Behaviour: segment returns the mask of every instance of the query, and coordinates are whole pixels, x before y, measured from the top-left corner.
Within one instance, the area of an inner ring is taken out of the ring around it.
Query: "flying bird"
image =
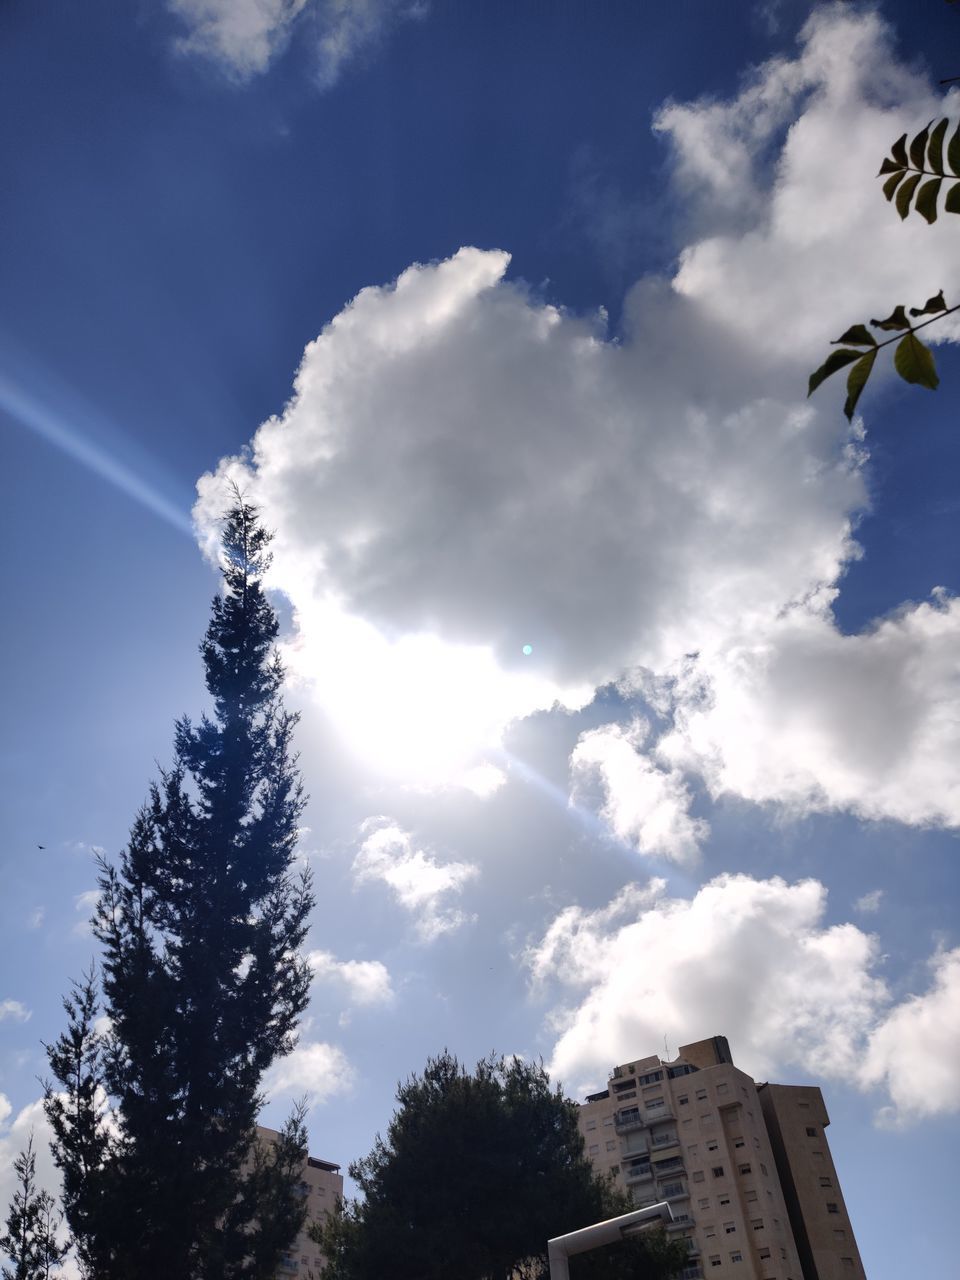
[[[37,848],[40,850],[45,850],[46,846],[39,844],[38,843]]]

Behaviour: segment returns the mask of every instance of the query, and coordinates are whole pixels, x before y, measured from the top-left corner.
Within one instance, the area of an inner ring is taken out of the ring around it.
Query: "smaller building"
[[[313,1156],[308,1156],[303,1168],[301,1191],[309,1206],[304,1229],[282,1259],[276,1280],[290,1280],[294,1276],[300,1280],[318,1280],[324,1261],[318,1245],[307,1234],[308,1226],[334,1212],[338,1201],[343,1198],[343,1180],[339,1165]],[[278,1131],[262,1126],[257,1126],[258,1142],[275,1144],[279,1136]]]

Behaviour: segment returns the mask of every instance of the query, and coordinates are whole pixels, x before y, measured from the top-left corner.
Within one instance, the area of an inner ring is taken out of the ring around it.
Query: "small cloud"
[[[45,909],[42,905],[34,909],[29,915],[27,919],[27,927],[31,929],[36,929],[40,927],[43,922],[45,915]]]
[[[0,1022],[7,1020],[23,1023],[29,1020],[31,1016],[31,1011],[19,1001],[11,999],[0,1000]]]
[[[91,889],[76,896],[74,902],[74,908],[77,913],[85,913],[87,918],[77,922],[71,931],[73,937],[88,937],[92,931],[92,925],[91,916],[100,897],[100,891],[96,889]]]
[[[379,961],[338,961],[331,952],[318,950],[309,953],[308,960],[314,972],[315,980],[337,983],[345,988],[350,1002],[362,1006],[369,1006],[389,1003],[394,999],[394,993],[389,972],[384,964]]]
[[[879,910],[884,894],[883,889],[874,889],[864,894],[855,901],[854,906],[858,912],[870,914],[875,913]]]
[[[352,1087],[354,1073],[343,1051],[336,1046],[323,1042],[315,1042],[299,1046],[273,1066],[268,1073],[265,1082],[268,1094],[306,1095],[311,1105],[322,1103],[335,1096],[349,1092]]]
[[[448,904],[451,898],[461,894],[467,882],[479,875],[479,868],[473,864],[462,862],[441,863],[430,853],[414,847],[412,836],[386,817],[368,820],[361,829],[367,834],[352,865],[356,884],[381,881],[389,887],[402,907],[416,916],[416,931],[422,941],[430,942],[475,918]]]

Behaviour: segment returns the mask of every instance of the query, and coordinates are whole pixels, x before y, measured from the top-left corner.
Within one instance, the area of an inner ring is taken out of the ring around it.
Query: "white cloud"
[[[650,728],[645,721],[637,720],[625,728],[611,723],[581,734],[571,757],[571,802],[585,806],[599,791],[598,811],[618,839],[631,844],[641,854],[658,855],[683,864],[694,861],[709,830],[707,823],[689,815],[691,796],[680,771],[659,769],[640,749],[648,736]]]
[[[338,961],[331,952],[316,950],[309,953],[308,960],[313,970],[316,981],[336,983],[344,988],[350,1002],[363,1007],[389,1003],[395,997],[389,972],[381,961]]]
[[[737,1064],[758,1079],[779,1077],[799,1069],[821,1079],[839,1079],[866,1089],[886,1087],[893,1104],[879,1112],[880,1123],[960,1110],[960,949],[939,953],[932,962],[934,981],[928,993],[896,1003],[877,971],[882,959],[876,938],[850,923],[825,925],[826,889],[815,879],[791,884],[778,877],[766,880],[730,874],[717,876],[688,899],[668,897],[663,879],[628,886],[605,907],[590,912],[576,905],[561,911],[525,956],[535,991],[568,997],[549,1019],[556,1036],[550,1071],[579,1093],[603,1084],[612,1065],[658,1051],[666,1035],[672,1048],[719,1033],[728,1036]]]
[[[853,907],[860,913],[871,914],[876,913],[879,909],[884,895],[884,891],[878,888],[865,893],[856,900]]]
[[[933,982],[929,991],[919,996],[912,996],[897,1006],[872,1034],[862,1073],[865,1084],[886,1086],[893,1105],[881,1113],[880,1121],[901,1124],[945,1112],[960,1112],[960,948],[939,953],[932,959]]]
[[[178,42],[179,50],[211,58],[241,82],[266,71],[275,57],[286,48],[299,19],[300,26],[313,37],[316,53],[316,75],[321,89],[333,86],[346,66],[368,47],[375,44],[394,19],[421,16],[421,7],[399,0],[168,0],[169,9],[184,22],[186,33]]]
[[[84,914],[85,918],[75,923],[71,931],[73,937],[84,938],[90,936],[92,932],[92,917],[100,897],[100,890],[92,889],[77,895],[74,900],[74,908],[75,912]]]
[[[559,1034],[549,1069],[569,1086],[601,1083],[612,1065],[656,1050],[666,1034],[673,1047],[721,1032],[729,1037],[737,1063],[760,1079],[784,1067],[801,1067],[818,1076],[845,1075],[858,1067],[858,1052],[887,999],[886,986],[872,972],[879,956],[875,940],[851,924],[823,927],[826,893],[813,879],[790,885],[780,878],[763,881],[740,875],[721,875],[702,887],[692,899],[668,898],[661,880],[644,889],[629,885],[608,907],[592,913],[575,906],[561,912],[527,958],[536,983],[552,981],[582,995],[578,1004],[556,1015]]]
[[[33,909],[30,913],[27,919],[27,924],[30,929],[35,929],[40,927],[43,922],[45,915],[45,907],[40,906]]]
[[[450,899],[459,896],[468,882],[479,874],[478,866],[464,862],[440,862],[431,853],[415,847],[412,836],[389,819],[370,819],[363,826],[365,837],[352,867],[356,884],[381,881],[390,888],[400,905],[415,916],[415,928],[422,941],[429,942],[460,927],[474,918],[457,907],[449,906]]]
[[[350,1092],[353,1084],[354,1072],[343,1051],[336,1046],[323,1042],[302,1044],[272,1066],[265,1077],[264,1088],[270,1096],[282,1094],[307,1097],[312,1105],[323,1103],[334,1097]]]
[[[675,727],[658,743],[657,756],[667,764],[700,771],[713,794],[731,793],[756,802],[775,802],[798,813],[845,808],[868,818],[893,818],[910,824],[960,824],[960,784],[951,763],[960,756],[960,670],[956,658],[960,641],[960,600],[938,598],[910,607],[861,635],[842,636],[827,613],[808,608],[792,611],[771,626],[729,644],[705,661],[689,663],[677,677]]]
[[[31,1012],[22,1002],[12,999],[5,999],[0,1002],[0,1022],[10,1019],[11,1021],[26,1022],[31,1016]]]
[[[294,627],[287,663],[366,762],[410,778],[449,784],[477,763],[510,720],[550,706],[583,707],[596,688],[636,671],[668,683],[675,726],[644,758],[631,758],[613,732],[579,745],[575,776],[585,763],[602,780],[608,819],[638,845],[687,858],[705,831],[688,814],[682,771],[702,772],[709,789],[802,812],[833,808],[914,823],[956,823],[960,792],[944,763],[957,755],[960,700],[954,663],[960,610],[946,597],[911,607],[860,636],[841,636],[829,611],[847,565],[859,553],[851,531],[866,502],[863,432],[845,429],[835,387],[804,401],[806,376],[837,327],[931,292],[960,269],[960,242],[946,219],[932,229],[916,217],[901,225],[874,181],[878,159],[916,115],[918,126],[944,108],[923,78],[898,66],[878,15],[837,6],[818,11],[807,24],[797,56],[764,65],[732,100],[669,105],[657,116],[698,231],[684,249],[675,281],[642,280],[628,297],[623,341],[607,341],[601,319],[577,318],[506,277],[509,254],[466,247],[445,262],[410,266],[392,286],[364,288],[307,347],[285,411],[261,425],[248,456],[226,459],[199,483],[198,523],[208,543],[225,503],[224,481],[239,479],[276,533],[273,582],[293,603]],[[641,785],[657,822],[627,809],[613,761]]]

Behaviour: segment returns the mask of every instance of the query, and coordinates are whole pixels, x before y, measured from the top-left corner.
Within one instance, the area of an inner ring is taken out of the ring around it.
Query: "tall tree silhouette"
[[[83,1267],[98,1280],[272,1276],[285,1240],[278,1240],[277,1216],[297,1230],[302,1219],[297,1156],[305,1156],[302,1117],[294,1116],[276,1150],[256,1163],[257,1196],[242,1162],[252,1149],[264,1071],[291,1048],[308,997],[309,967],[299,953],[313,901],[309,876],[292,874],[298,821],[304,802],[291,741],[297,718],[279,700],[283,671],[274,648],[279,623],[261,587],[270,536],[240,495],[224,521],[221,558],[223,581],[201,649],[213,711],[195,724],[185,717],[176,723],[174,758],[137,816],[118,866],[102,861],[94,931],[103,948],[100,985],[107,1024],[100,1023],[93,974],[66,1001],[69,1028],[47,1052],[58,1086],[47,1087],[47,1111],[55,1133],[54,1154],[64,1173],[64,1206]]]

